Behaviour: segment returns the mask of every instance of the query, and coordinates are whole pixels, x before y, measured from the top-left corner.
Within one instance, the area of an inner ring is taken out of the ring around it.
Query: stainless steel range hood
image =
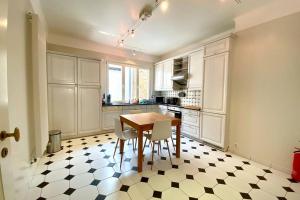
[[[171,80],[176,81],[182,81],[187,80],[188,76],[187,73],[180,73],[182,74],[177,74],[171,77]]]
[[[182,57],[174,59],[173,74],[173,75],[171,78],[171,79],[173,82],[173,89],[176,90],[186,89],[187,85],[188,73],[188,57]]]

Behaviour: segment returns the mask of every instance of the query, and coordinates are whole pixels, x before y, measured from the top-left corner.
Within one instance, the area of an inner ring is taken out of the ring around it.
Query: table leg
[[[179,158],[180,156],[180,141],[181,137],[180,132],[181,132],[180,128],[180,124],[179,123],[176,127],[176,157]]]
[[[138,166],[138,172],[142,172],[143,162],[143,131],[139,129],[137,130],[138,132],[138,164],[137,162]]]

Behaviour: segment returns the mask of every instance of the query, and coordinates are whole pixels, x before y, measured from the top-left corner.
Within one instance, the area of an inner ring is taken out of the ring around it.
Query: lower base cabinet
[[[226,116],[224,115],[202,112],[201,115],[202,122],[201,125],[201,134],[200,139],[204,141],[223,148],[225,147],[225,130]]]

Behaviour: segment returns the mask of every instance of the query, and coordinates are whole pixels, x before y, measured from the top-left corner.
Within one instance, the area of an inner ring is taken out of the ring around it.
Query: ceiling
[[[242,0],[242,4],[238,4],[233,0],[168,0],[168,9],[164,12],[159,8],[152,13],[152,16],[141,24],[136,31],[135,37],[126,39],[124,43],[126,48],[133,49],[152,55],[162,55],[169,52],[196,41],[230,29],[234,27],[233,18],[275,0]],[[42,6],[49,28],[50,33],[62,34],[88,40],[107,45],[116,46],[121,34],[126,33],[129,28],[138,20],[140,10],[147,4],[153,4],[155,0],[41,0]],[[103,34],[105,32],[111,35]]]

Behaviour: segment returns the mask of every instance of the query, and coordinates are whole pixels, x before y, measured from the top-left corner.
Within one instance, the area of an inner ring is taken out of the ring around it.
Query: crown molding
[[[235,32],[241,31],[257,25],[265,23],[273,20],[279,18],[295,13],[300,12],[300,1],[298,0],[275,0],[268,4],[239,16],[234,19],[235,23]]]

